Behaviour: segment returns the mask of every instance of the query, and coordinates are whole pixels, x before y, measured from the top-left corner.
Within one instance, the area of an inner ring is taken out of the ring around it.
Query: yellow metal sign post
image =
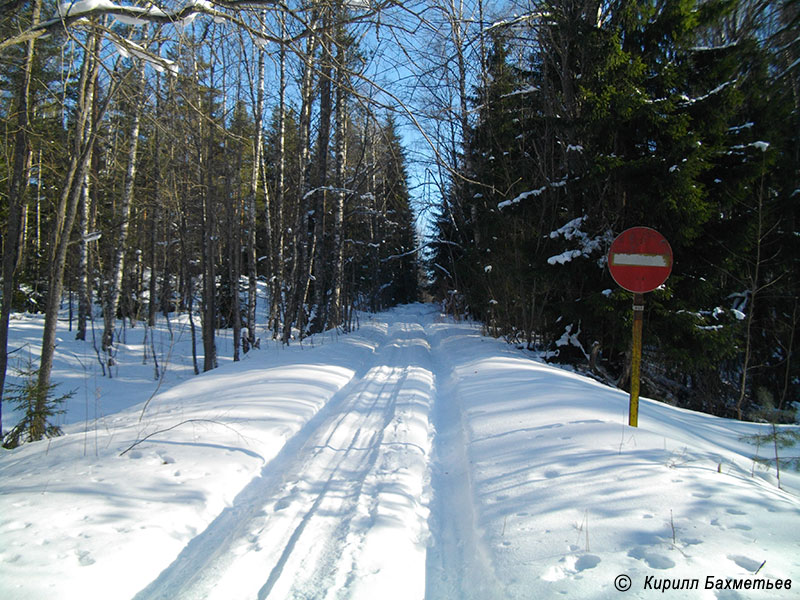
[[[644,305],[644,295],[640,293],[635,293],[633,303],[633,323],[632,346],[631,383],[630,389],[629,412],[629,426],[638,427],[638,413],[640,378],[640,372],[642,349],[642,337]]]
[[[613,241],[608,254],[608,265],[611,276],[624,289],[634,293],[630,399],[629,408],[629,426],[638,427],[638,418],[644,304],[644,293],[653,291],[665,282],[672,269],[673,257],[671,248],[665,238],[655,230],[645,227],[634,227],[624,231]]]

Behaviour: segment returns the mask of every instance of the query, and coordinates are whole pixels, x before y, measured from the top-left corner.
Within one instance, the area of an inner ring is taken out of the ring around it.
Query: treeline
[[[580,364],[606,380],[625,387],[629,381],[631,295],[615,286],[604,259],[613,238],[630,226],[649,226],[662,232],[671,243],[675,256],[673,274],[663,287],[646,296],[643,390],[651,396],[719,415],[746,418],[758,407],[790,408],[800,392],[798,277],[800,270],[800,85],[800,4],[795,0],[774,1],[680,0],[666,2],[555,0],[537,3],[536,10],[481,28],[481,69],[465,103],[464,133],[436,224],[439,238],[430,261],[437,291],[452,311],[482,319],[490,332],[547,352],[551,358]]]
[[[93,306],[103,306],[96,344],[101,364],[113,365],[117,342],[117,318],[154,326],[158,313],[187,312],[203,358],[196,370],[216,367],[216,329],[233,328],[234,361],[268,335],[285,342],[327,329],[352,327],[354,309],[375,310],[417,298],[416,234],[409,199],[406,158],[393,116],[372,102],[362,73],[367,62],[357,42],[361,17],[341,1],[288,4],[265,2],[263,10],[223,10],[203,1],[176,6],[176,14],[146,6],[121,14],[110,3],[74,2],[57,7],[32,0],[6,3],[0,22],[0,120],[3,130],[0,164],[0,225],[3,233],[2,316],[0,323],[0,391],[8,367],[8,316],[14,309],[46,314],[37,389],[49,390],[57,320],[65,298],[74,298],[77,337],[85,340],[94,320]],[[32,423],[31,439],[44,435],[44,423]]]

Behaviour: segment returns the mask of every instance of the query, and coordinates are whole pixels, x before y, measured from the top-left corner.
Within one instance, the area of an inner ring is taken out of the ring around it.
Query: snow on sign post
[[[633,227],[622,232],[613,242],[608,254],[608,263],[610,272],[614,280],[623,288],[634,293],[633,308],[633,341],[631,371],[631,382],[629,412],[629,426],[638,427],[638,410],[644,301],[644,294],[654,290],[664,283],[671,273],[673,261],[673,255],[670,245],[662,235],[653,229],[645,227]]]

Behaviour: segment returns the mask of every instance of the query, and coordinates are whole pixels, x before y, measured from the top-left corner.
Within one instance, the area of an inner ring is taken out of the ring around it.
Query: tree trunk
[[[755,315],[756,297],[759,290],[760,269],[762,260],[763,222],[764,215],[763,198],[764,192],[762,175],[761,188],[758,195],[756,209],[757,213],[756,246],[756,254],[753,266],[753,271],[749,281],[750,285],[749,295],[750,299],[746,321],[745,336],[745,346],[739,392],[736,406],[737,418],[742,421],[744,415],[743,408],[744,402],[747,395],[748,379],[748,373],[750,366],[752,349],[753,323]]]
[[[117,217],[118,227],[113,241],[115,245],[115,251],[108,280],[108,287],[104,304],[104,329],[102,341],[102,349],[109,354],[109,365],[113,364],[113,338],[117,311],[119,306],[125,262],[130,216],[138,158],[137,154],[144,86],[145,68],[144,64],[140,64],[134,97],[142,101],[135,101],[134,115],[131,129],[126,173],[121,206]]]
[[[241,199],[238,193],[233,193],[233,172],[241,173],[241,152],[236,162],[235,171],[229,171],[227,187],[228,221],[227,233],[228,259],[228,275],[230,283],[230,316],[233,339],[233,361],[237,363],[240,359],[241,333],[242,321],[239,288],[241,273]]]
[[[162,166],[162,160],[160,127],[156,127],[154,134],[154,151],[156,162],[155,174],[156,174],[154,201],[149,214],[150,260],[150,275],[148,285],[148,313],[147,322],[150,327],[155,327],[159,305],[157,301],[158,246],[157,242],[161,208],[163,203],[164,173]],[[161,74],[156,73],[155,86],[156,118],[160,119],[162,112],[161,91]],[[168,311],[168,300],[162,297],[163,307]],[[168,248],[165,253],[165,271],[168,253]],[[167,278],[165,273],[165,282]]]
[[[247,331],[247,338],[250,348],[255,344],[257,292],[256,220],[256,198],[258,190],[263,148],[263,134],[264,70],[265,66],[264,53],[259,47],[259,54],[257,68],[257,96],[254,110],[255,116],[255,128],[254,151],[250,187],[247,202],[247,241],[246,245],[248,277],[248,301],[246,315]],[[269,216],[270,210],[268,200],[265,209],[268,252],[271,252],[269,241],[271,234],[271,226]]]
[[[90,179],[87,172],[84,176],[79,209],[80,213],[79,226],[81,237],[79,244],[78,304],[78,319],[76,339],[86,341],[86,326],[91,308],[91,285],[89,267],[89,238],[90,204]]]
[[[205,115],[199,115],[197,128],[199,144],[197,166],[201,192],[202,220],[201,228],[202,238],[201,265],[203,282],[201,298],[202,310],[202,339],[204,352],[203,371],[206,372],[217,367],[217,359],[215,338],[217,315],[216,286],[216,212],[217,208],[214,196],[213,162],[214,146],[214,125],[204,126],[206,119],[212,120],[213,110],[213,94],[207,90],[207,110]],[[199,78],[197,60],[195,57],[193,68],[193,82],[199,87]],[[203,96],[197,87],[196,106],[201,107],[203,103]],[[213,87],[214,77],[214,64],[212,60],[209,79]]]
[[[328,180],[327,170],[332,110],[331,87],[332,57],[330,36],[326,34],[322,46],[322,60],[320,80],[320,89],[319,126],[317,138],[317,154],[316,158],[317,174],[315,184],[319,189],[315,196],[316,201],[314,211],[314,247],[312,272],[314,280],[314,317],[310,325],[311,332],[316,332],[324,329],[326,319],[324,301],[326,283],[325,260],[324,228],[327,208],[326,204]],[[330,23],[330,17],[325,18]]]
[[[18,94],[17,119],[12,171],[8,199],[7,230],[2,237],[3,247],[2,274],[3,279],[2,296],[2,306],[0,310],[0,434],[2,430],[2,398],[8,362],[8,338],[10,314],[13,306],[13,296],[15,288],[15,274],[20,256],[19,240],[21,235],[22,221],[25,205],[25,163],[29,154],[29,137],[30,89],[34,51],[34,39],[27,42],[22,82]],[[32,9],[32,24],[36,25],[40,20],[41,0],[35,0]]]
[[[304,302],[308,287],[309,277],[308,244],[308,220],[310,181],[309,161],[310,157],[310,130],[313,99],[313,59],[317,40],[315,35],[308,39],[302,83],[302,101],[300,117],[300,160],[301,182],[299,203],[294,235],[296,240],[295,244],[291,277],[289,282],[290,290],[286,291],[289,296],[284,320],[283,343],[289,343],[293,323],[297,326],[302,337],[305,315]],[[316,29],[316,18],[313,18],[312,29]]]
[[[79,88],[78,114],[73,154],[63,186],[54,224],[52,238],[48,291],[42,340],[41,357],[37,385],[39,392],[36,399],[35,413],[30,432],[32,440],[42,439],[46,431],[44,409],[49,388],[55,348],[56,332],[69,240],[83,187],[83,179],[91,158],[91,151],[96,133],[92,117],[92,109],[99,65],[96,55],[99,33],[93,32],[84,50],[84,62],[82,67]],[[107,100],[98,118],[109,104]],[[113,92],[109,90],[109,99]]]
[[[278,169],[276,187],[274,211],[274,235],[272,236],[273,246],[268,248],[273,261],[270,282],[270,309],[269,326],[273,332],[273,339],[277,338],[281,326],[280,317],[283,303],[284,257],[284,217],[285,155],[286,103],[286,44],[282,43],[280,49],[280,66],[278,130]],[[282,13],[279,17],[281,25],[281,38],[285,38],[285,21]]]
[[[346,83],[346,59],[344,45],[340,41],[337,45],[336,89],[336,200],[334,221],[333,282],[331,288],[328,323],[332,327],[338,327],[342,322],[342,289],[344,262],[343,222],[346,193],[346,154],[347,112],[346,107],[347,97],[345,89]]]

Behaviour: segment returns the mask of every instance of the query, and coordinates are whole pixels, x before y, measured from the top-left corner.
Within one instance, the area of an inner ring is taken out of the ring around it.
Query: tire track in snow
[[[390,423],[384,428],[378,459],[366,476],[357,503],[349,532],[337,554],[338,558],[332,585],[323,587],[324,595],[302,585],[291,597],[359,600],[363,599],[404,600],[424,597],[425,556],[429,539],[428,524],[428,505],[430,496],[428,463],[433,434],[430,423],[430,412],[435,396],[435,378],[431,368],[431,354],[426,330],[418,323],[403,323],[397,327],[402,330],[402,337],[392,342],[400,348],[400,358],[406,372],[403,386],[396,388],[395,409]],[[419,320],[419,306],[404,308],[413,320]]]
[[[407,439],[397,433],[403,419],[398,419],[397,404],[417,395],[424,397],[421,423],[415,423],[414,431],[424,430],[424,441],[407,446],[422,457],[423,469],[415,473],[415,479],[423,479],[427,473],[427,412],[430,402],[431,373],[416,365],[420,347],[426,359],[429,349],[421,327],[401,323],[402,313],[367,366],[286,444],[283,450],[206,530],[190,542],[178,558],[157,579],[135,597],[139,600],[155,598],[270,598],[321,597],[328,589],[348,598],[357,592],[350,587],[361,579],[352,575],[379,515],[383,486],[392,482],[383,469],[392,449],[406,448]],[[421,564],[424,571],[424,539]],[[382,559],[393,561],[391,552]],[[414,366],[408,364],[409,357],[414,357]],[[429,375],[421,378],[420,370]]]
[[[262,470],[261,474],[250,482],[236,497],[232,505],[228,507],[200,534],[191,540],[175,560],[152,582],[135,596],[133,600],[172,600],[176,598],[203,597],[192,591],[211,586],[227,563],[231,562],[230,551],[233,545],[246,536],[248,527],[252,522],[264,518],[267,498],[283,484],[285,470],[296,460],[296,456],[327,420],[340,409],[343,402],[360,382],[368,367],[364,367],[344,386],[293,436],[289,439],[281,450]]]
[[[315,589],[325,589],[326,584],[317,577],[333,577],[330,565],[342,540],[341,530],[348,529],[364,480],[377,459],[383,432],[391,420],[398,391],[408,371],[380,366],[371,370],[364,378],[362,384],[351,395],[341,414],[332,425],[324,442],[315,446],[312,458],[296,473],[296,483],[308,478],[317,486],[321,474],[330,473],[318,493],[313,488],[289,503],[302,502],[303,508],[299,510],[278,539],[284,540],[287,530],[292,530],[287,540],[270,544],[277,549],[284,548],[267,581],[258,592],[258,600],[265,600],[275,589],[277,598],[294,597],[280,591],[279,581],[284,577],[284,587],[296,588],[309,581]],[[276,533],[271,526],[258,534],[272,542]],[[316,518],[315,525],[305,541],[301,538],[311,520]],[[368,405],[362,415],[362,405],[365,398]]]

